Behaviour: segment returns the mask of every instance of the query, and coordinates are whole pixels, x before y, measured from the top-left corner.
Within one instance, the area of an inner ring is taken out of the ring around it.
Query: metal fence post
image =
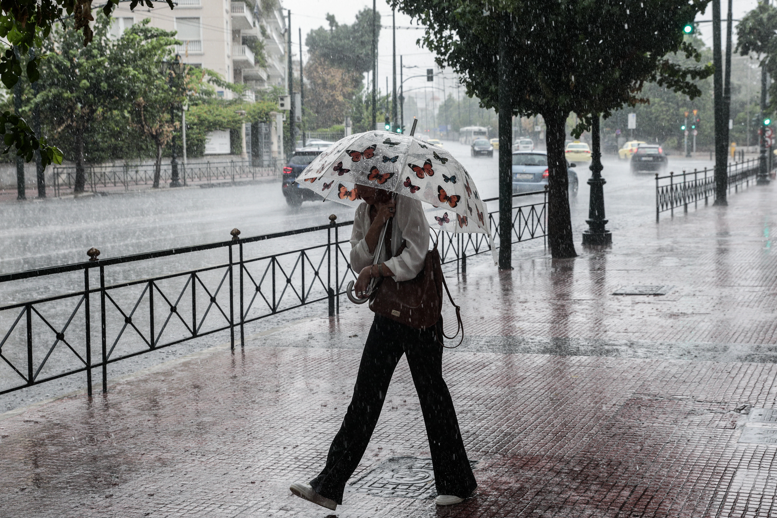
[[[659,182],[659,174],[655,172],[655,181],[656,203],[656,220],[657,224],[659,222],[660,206]]]
[[[708,204],[708,197],[709,191],[708,187],[707,172],[708,168],[705,167],[704,174],[704,183],[705,189],[704,187],[705,201],[705,206],[709,205]]]
[[[234,266],[233,257],[233,245],[238,240],[239,230],[233,229],[230,233],[232,236],[232,242],[229,246],[229,304],[230,337],[231,350],[234,350],[235,341],[234,324],[234,287],[233,264]]]
[[[670,217],[673,217],[674,201],[674,190],[673,177],[674,173],[670,171],[670,190],[669,188],[670,194]]]
[[[101,308],[101,337],[102,359],[102,392],[107,394],[107,342],[106,319],[106,300],[105,283],[104,266],[99,266],[100,282]]]
[[[240,313],[240,333],[241,347],[244,347],[244,320],[245,316],[244,309],[244,285],[243,246],[242,241],[238,241],[239,251],[239,281]],[[239,235],[239,231],[238,229],[237,235]],[[303,284],[303,291],[304,289],[304,282]]]
[[[193,272],[191,275],[191,280],[192,288],[191,292],[192,300],[192,335],[197,337],[197,327],[196,304],[196,283],[197,277]]]
[[[27,345],[28,367],[28,373],[27,384],[31,386],[34,382],[33,365],[33,351],[32,318],[32,303],[25,305],[26,311],[27,335]]]
[[[156,344],[155,331],[154,304],[154,281],[150,279],[149,284],[149,318],[150,336],[150,340],[151,350],[155,349]]]
[[[92,398],[91,348],[91,331],[90,308],[90,301],[89,292],[90,288],[89,277],[89,268],[84,268],[84,290],[85,312],[85,335],[86,357],[87,385],[87,389],[88,397]]]
[[[329,317],[335,316],[335,309],[334,292],[331,281],[332,273],[332,263],[331,259],[332,255],[332,243],[331,239],[332,235],[332,229],[336,224],[336,215],[332,214],[329,216],[330,224],[327,230],[327,268],[328,272],[327,279],[328,313]]]
[[[339,290],[340,286],[339,275],[339,227],[335,226],[335,291],[335,312],[339,315]],[[345,266],[350,267],[350,265],[348,264]]]

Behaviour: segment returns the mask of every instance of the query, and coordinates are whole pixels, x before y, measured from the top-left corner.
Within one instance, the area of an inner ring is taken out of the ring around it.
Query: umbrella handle
[[[353,288],[355,283],[354,281],[350,281],[347,286],[346,294],[350,301],[356,304],[363,304],[369,301],[369,297],[362,298],[358,298],[354,296],[353,292]]]

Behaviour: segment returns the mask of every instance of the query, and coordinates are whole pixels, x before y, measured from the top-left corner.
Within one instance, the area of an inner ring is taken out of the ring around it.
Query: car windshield
[[[573,150],[587,150],[589,149],[587,144],[569,144],[566,149]]]
[[[291,165],[307,165],[311,163],[315,158],[319,154],[315,153],[302,153],[293,155],[289,163]]]
[[[547,166],[547,156],[542,154],[514,154],[512,157],[512,165],[517,166]]]
[[[529,140],[521,140],[520,139],[519,144],[524,145],[532,145],[533,143],[533,141]]]
[[[648,147],[640,146],[637,150],[636,154],[643,155],[658,155],[660,154],[659,149],[658,147]]]
[[[489,142],[486,140],[480,139],[475,141],[474,140],[474,145],[487,146],[489,145]]]

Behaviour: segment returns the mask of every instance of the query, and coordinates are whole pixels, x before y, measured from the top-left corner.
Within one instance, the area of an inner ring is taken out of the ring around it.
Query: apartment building
[[[182,43],[175,49],[185,63],[210,69],[232,82],[252,86],[245,96],[248,101],[254,100],[256,91],[274,86],[286,87],[286,48],[285,37],[286,25],[279,0],[177,0],[177,6],[172,10],[163,2],[156,2],[154,9],[139,6],[132,12],[126,3],[122,3],[115,9],[112,33],[117,36],[133,24],[147,18],[151,19],[151,25],[163,29],[177,32],[177,37]],[[276,157],[282,148],[278,130],[279,124],[272,124],[272,155]],[[254,51],[257,39],[263,41],[267,67],[259,67]],[[217,94],[227,99],[234,98],[235,94],[227,90],[220,90]]]

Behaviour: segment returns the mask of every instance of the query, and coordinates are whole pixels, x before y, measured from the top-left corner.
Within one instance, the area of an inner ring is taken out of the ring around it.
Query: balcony
[[[232,55],[234,68],[239,69],[250,68],[255,66],[255,56],[252,50],[245,45],[237,44],[233,44],[232,47],[233,50]]]
[[[256,81],[260,80],[263,81],[267,81],[268,76],[267,71],[261,68],[257,67],[253,67],[251,68],[247,68],[242,71],[244,81]]]
[[[248,30],[254,28],[254,18],[251,11],[251,7],[244,2],[231,2],[231,12],[232,28],[236,30]]]
[[[202,54],[202,40],[183,40],[181,45],[175,45],[177,55],[178,53],[185,57],[191,54]]]
[[[201,0],[177,0],[177,8],[182,8],[201,7]]]
[[[248,102],[253,103],[256,101],[255,92],[251,90],[248,90],[243,93],[243,99]],[[244,72],[244,78],[245,76],[245,70]]]

